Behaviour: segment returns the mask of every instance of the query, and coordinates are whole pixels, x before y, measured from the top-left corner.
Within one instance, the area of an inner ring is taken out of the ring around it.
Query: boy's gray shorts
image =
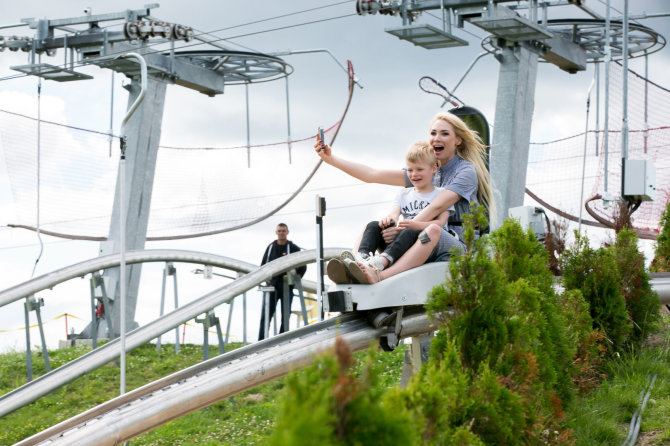
[[[432,252],[427,261],[428,262],[447,261],[453,248],[457,248],[458,252],[464,252],[465,248],[465,245],[455,231],[442,228],[439,242],[438,243]]]

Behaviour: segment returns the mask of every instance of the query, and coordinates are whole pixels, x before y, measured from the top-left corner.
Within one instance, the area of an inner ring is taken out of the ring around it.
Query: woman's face
[[[431,124],[429,141],[441,166],[444,165],[452,159],[456,152],[456,147],[461,144],[462,140],[460,137],[456,136],[453,126],[449,123],[441,119],[436,119]]]

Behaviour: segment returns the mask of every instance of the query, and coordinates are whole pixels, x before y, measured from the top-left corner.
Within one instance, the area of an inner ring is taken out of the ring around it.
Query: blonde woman
[[[440,166],[433,178],[434,185],[446,189],[415,217],[413,221],[430,221],[453,205],[455,211],[450,213],[447,229],[433,224],[424,229],[424,234],[409,250],[390,266],[381,271],[362,262],[359,263],[369,283],[374,283],[425,263],[442,238],[440,245],[452,246],[463,248],[462,231],[462,215],[469,212],[471,202],[477,202],[487,207],[491,216],[494,211],[490,178],[485,162],[486,156],[486,147],[476,133],[470,130],[464,122],[456,115],[447,112],[437,114],[431,122],[429,130],[429,141]],[[412,186],[405,170],[394,170],[378,169],[335,156],[330,147],[318,139],[314,149],[323,161],[364,182],[403,186]],[[411,220],[401,222],[383,231],[384,240],[388,243],[394,240],[398,233],[410,224]],[[446,256],[446,252],[437,256],[433,255],[431,260],[443,260]]]

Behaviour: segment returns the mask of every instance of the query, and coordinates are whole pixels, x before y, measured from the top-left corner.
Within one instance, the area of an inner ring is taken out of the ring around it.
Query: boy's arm
[[[425,208],[412,220],[419,221],[431,221],[436,219],[446,210],[459,201],[461,196],[452,191],[447,189],[442,192]]]
[[[379,221],[379,228],[384,229],[388,227],[395,226],[398,224],[401,211],[400,206],[394,205],[391,209],[390,213]]]
[[[422,230],[431,224],[435,224],[441,227],[444,227],[448,219],[450,212],[448,211],[443,211],[436,219],[429,221],[417,221],[416,218],[409,220],[404,220],[399,223],[399,226],[403,228],[408,228],[416,230]]]

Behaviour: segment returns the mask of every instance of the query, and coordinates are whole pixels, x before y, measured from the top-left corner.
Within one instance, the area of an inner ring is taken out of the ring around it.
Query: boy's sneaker
[[[367,264],[368,259],[373,256],[373,252],[368,253],[362,252],[364,251],[360,251],[354,254],[355,260],[357,262],[365,263]]]
[[[374,254],[374,255],[368,258],[365,262],[368,266],[371,266],[375,268],[380,271],[384,269],[385,267],[382,261],[383,257],[377,253]]]
[[[362,252],[355,254],[355,261],[363,264],[367,266],[370,266],[380,271],[385,268],[382,259],[383,257],[378,253],[374,253],[370,252],[369,255],[366,255]],[[344,262],[348,265],[349,261]]]

